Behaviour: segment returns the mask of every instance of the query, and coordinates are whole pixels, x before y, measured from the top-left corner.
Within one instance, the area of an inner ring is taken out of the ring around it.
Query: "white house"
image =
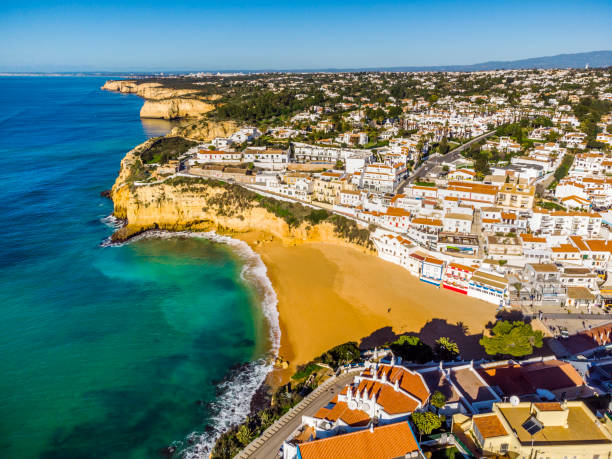
[[[240,163],[242,159],[242,153],[234,151],[228,151],[210,150],[200,149],[196,155],[195,162],[202,163]]]
[[[480,270],[478,270],[473,273],[468,285],[468,296],[474,297],[496,305],[502,306],[504,307],[508,305],[508,279],[500,275],[487,272]]]
[[[262,169],[275,170],[285,170],[289,162],[289,150],[272,149],[268,149],[265,147],[249,147],[243,151],[243,158],[244,162],[252,162],[254,166]]]
[[[447,213],[443,219],[443,232],[464,233],[470,233],[472,224],[472,215],[463,213]]]

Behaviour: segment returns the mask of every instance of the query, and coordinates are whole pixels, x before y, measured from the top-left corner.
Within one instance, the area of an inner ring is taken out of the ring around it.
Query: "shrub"
[[[360,352],[356,342],[348,342],[337,346],[327,351],[323,354],[315,359],[315,362],[321,362],[326,364],[335,369],[342,365],[352,363],[360,359]]]
[[[306,378],[323,367],[313,362],[311,362],[305,365],[298,366],[296,373],[290,378],[296,380],[297,380]]]
[[[141,160],[146,164],[163,164],[173,159],[177,159],[181,155],[197,144],[197,142],[186,139],[182,137],[163,137],[154,141],[150,146],[139,153]]]
[[[403,360],[412,361],[419,363],[425,363],[434,359],[434,353],[431,347],[425,343],[419,338],[415,336],[402,336],[394,342],[388,344],[394,355],[401,357]]]

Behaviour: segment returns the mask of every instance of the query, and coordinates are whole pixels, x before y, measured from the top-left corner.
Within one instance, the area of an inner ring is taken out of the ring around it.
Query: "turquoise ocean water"
[[[268,293],[255,280],[262,268],[246,248],[198,238],[146,238],[118,247],[100,246],[113,230],[105,219],[112,211],[112,203],[98,194],[112,185],[125,152],[150,136],[165,134],[170,123],[139,120],[141,98],[100,91],[104,78],[90,78],[0,77],[0,158],[0,210],[2,217],[0,254],[0,457],[22,458],[109,457],[161,457],[161,450],[174,443],[178,451],[203,452],[221,427],[243,417],[254,389],[261,381],[267,367],[261,363],[238,366],[261,358],[269,345],[267,323],[259,305]]]

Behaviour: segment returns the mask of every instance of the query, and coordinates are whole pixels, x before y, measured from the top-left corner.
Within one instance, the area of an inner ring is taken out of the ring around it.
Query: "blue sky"
[[[468,64],[491,60],[509,60],[557,54],[612,49],[612,1],[482,1],[478,0],[450,1],[301,1],[254,1],[158,0],[121,2],[109,1],[71,1],[18,0],[0,2],[0,71],[62,71],[85,70],[140,71],[239,69],[293,69]]]

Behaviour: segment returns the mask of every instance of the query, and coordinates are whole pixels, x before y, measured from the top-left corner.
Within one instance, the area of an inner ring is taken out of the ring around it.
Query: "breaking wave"
[[[261,302],[261,309],[268,323],[270,350],[270,358],[253,361],[234,370],[218,387],[218,397],[209,405],[210,411],[209,424],[204,432],[193,432],[187,437],[185,442],[176,442],[174,445],[182,458],[189,459],[208,457],[218,438],[231,428],[243,422],[250,413],[251,402],[257,390],[261,387],[272,368],[273,360],[278,354],[281,335],[277,305],[278,299],[271,282],[267,276],[267,269],[261,258],[246,242],[212,232],[195,233],[186,231],[172,232],[157,230],[150,230],[122,243],[112,243],[109,237],[100,245],[104,247],[119,246],[146,238],[196,237],[227,245],[238,255],[243,263],[241,278],[253,286],[258,292]],[[106,217],[102,222],[116,229],[121,226],[121,221],[112,217]]]

